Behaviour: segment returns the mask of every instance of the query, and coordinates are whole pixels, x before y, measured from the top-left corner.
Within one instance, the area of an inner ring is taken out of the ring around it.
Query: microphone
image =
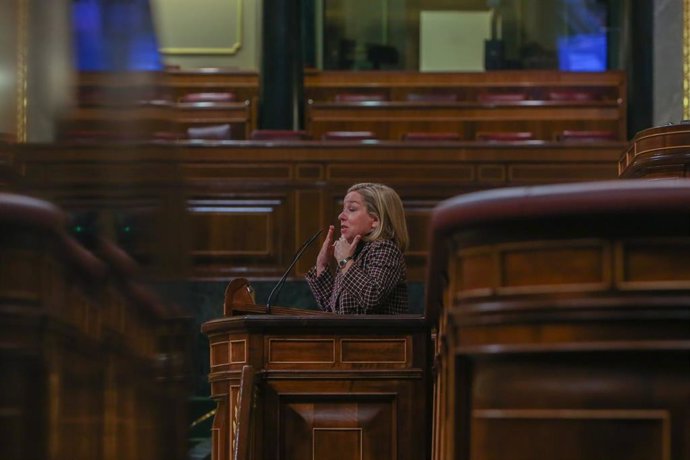
[[[266,314],[270,314],[271,302],[275,294],[276,298],[279,293],[286,279],[288,274],[300,258],[303,253],[323,231],[324,229],[320,229],[307,240],[301,246],[296,253],[293,258],[287,269],[271,291],[268,297],[266,304]]]

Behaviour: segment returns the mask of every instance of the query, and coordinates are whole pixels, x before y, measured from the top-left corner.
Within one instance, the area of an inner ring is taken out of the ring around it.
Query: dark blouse
[[[317,278],[315,266],[307,273],[306,280],[321,310],[342,314],[399,314],[408,312],[408,296],[406,280],[406,267],[403,254],[397,244],[391,240],[377,240],[370,242],[361,242],[352,264],[345,274],[338,268],[334,276],[330,270],[325,270]]]

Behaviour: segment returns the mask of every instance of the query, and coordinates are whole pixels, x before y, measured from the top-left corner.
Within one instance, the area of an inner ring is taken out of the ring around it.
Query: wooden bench
[[[91,142],[95,141],[122,142],[139,142],[153,140],[170,140],[190,138],[190,128],[227,126],[231,129],[228,139],[248,139],[251,132],[256,129],[258,98],[258,74],[251,72],[214,69],[172,70],[161,72],[136,72],[121,74],[114,74],[103,72],[80,72],[75,90],[76,103],[59,122],[58,137],[64,141]]]
[[[620,72],[588,73],[563,73],[555,71],[510,71],[475,73],[447,73],[377,72],[315,72],[305,74],[305,92],[307,100],[306,128],[314,138],[320,138],[324,132],[334,130],[373,131],[378,139],[399,140],[408,132],[426,131],[437,132],[456,132],[463,140],[474,140],[478,132],[489,131],[532,132],[539,140],[557,140],[563,131],[605,131],[613,133],[613,139],[620,141],[626,141],[626,87],[624,74]]]

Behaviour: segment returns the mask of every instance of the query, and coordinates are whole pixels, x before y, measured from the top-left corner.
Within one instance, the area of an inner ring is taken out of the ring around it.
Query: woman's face
[[[345,196],[343,210],[338,217],[340,222],[340,230],[341,234],[350,244],[356,235],[365,235],[371,232],[378,224],[378,219],[368,213],[364,200],[358,192],[352,191]]]

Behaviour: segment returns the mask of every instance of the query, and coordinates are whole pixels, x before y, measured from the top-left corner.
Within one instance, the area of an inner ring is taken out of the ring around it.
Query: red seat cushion
[[[514,102],[526,100],[526,94],[522,93],[483,93],[479,95],[479,102]]]
[[[550,100],[561,101],[589,101],[597,99],[596,95],[590,92],[584,91],[569,91],[565,90],[563,91],[551,91],[547,94]]]
[[[378,102],[388,100],[384,94],[365,94],[345,93],[335,94],[335,102]]]
[[[613,141],[617,140],[616,132],[604,130],[565,130],[557,135],[557,140],[566,141],[579,141],[583,142],[594,141]]]
[[[228,124],[220,124],[222,125],[217,125],[198,127],[191,127],[187,129],[187,135],[189,139],[210,140],[231,140],[231,126]]]
[[[408,141],[456,141],[460,140],[460,134],[453,132],[409,132],[404,134],[402,139]]]
[[[200,93],[192,93],[186,94],[180,98],[180,102],[196,103],[197,102],[233,102],[237,100],[237,96],[231,92],[202,92]]]
[[[406,96],[406,100],[416,102],[416,101],[423,102],[454,102],[458,100],[457,94],[449,93],[411,93]]]
[[[535,138],[533,132],[480,132],[476,134],[476,139],[482,141],[495,141],[500,142],[521,141],[534,140]]]
[[[323,140],[345,140],[352,141],[373,140],[377,139],[374,133],[370,131],[330,131],[325,133],[322,137]]]

